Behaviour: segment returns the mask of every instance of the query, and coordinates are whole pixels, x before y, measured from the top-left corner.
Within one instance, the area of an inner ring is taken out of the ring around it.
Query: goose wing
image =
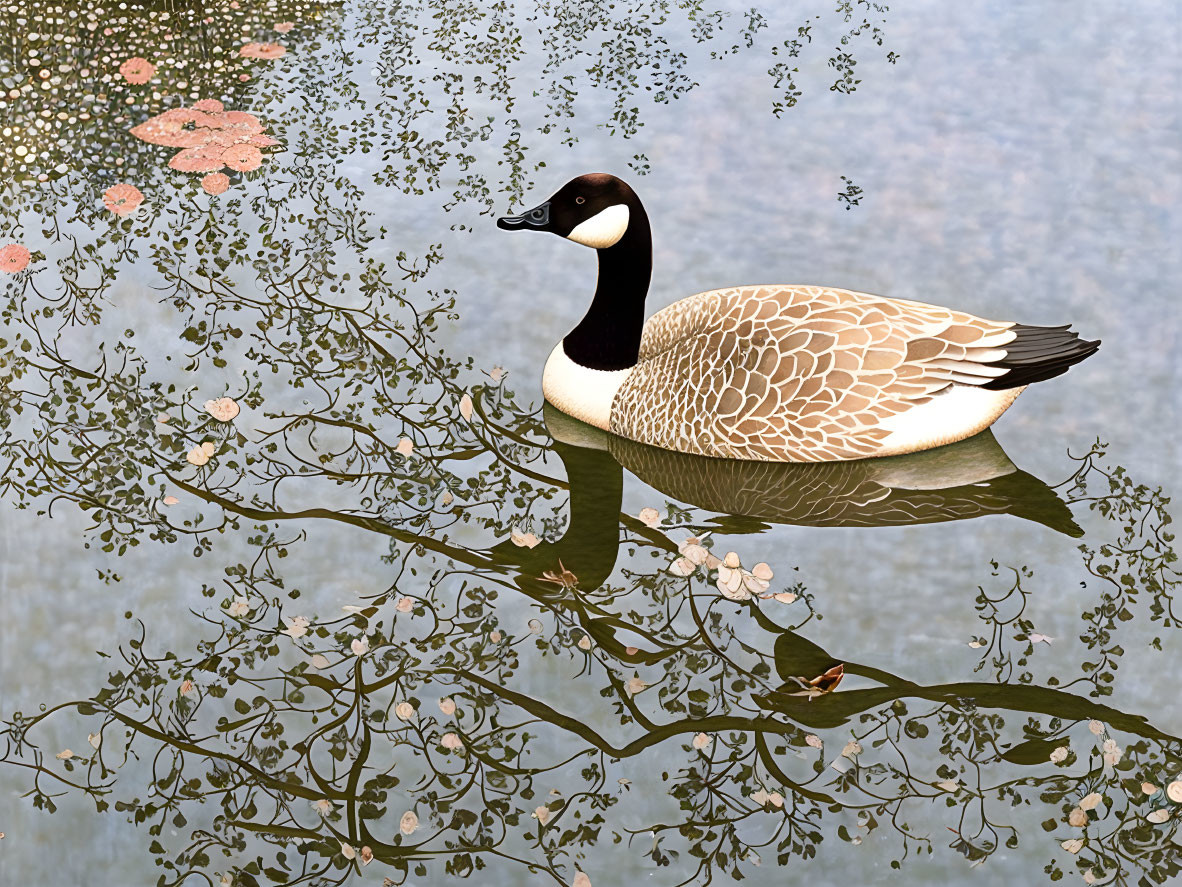
[[[684,452],[728,458],[802,462],[859,458],[881,454],[890,418],[925,403],[954,383],[983,387],[1007,374],[1005,345],[1016,339],[1012,323],[990,321],[941,307],[823,287],[765,286],[718,290],[693,296],[661,311],[646,324],[641,346],[641,360],[614,397],[610,430],[631,439]]]

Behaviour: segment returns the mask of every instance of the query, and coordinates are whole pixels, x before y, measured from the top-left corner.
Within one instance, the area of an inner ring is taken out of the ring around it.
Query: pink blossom
[[[195,102],[191,107],[194,109],[206,112],[224,112],[224,104],[220,101],[213,99],[203,99]]]
[[[123,62],[119,68],[119,72],[126,81],[134,85],[141,85],[147,83],[156,74],[156,66],[141,57],[133,57]]]
[[[274,28],[278,33],[285,34],[291,31],[294,27],[294,23],[289,21],[286,21],[275,24]]]
[[[270,43],[261,43],[253,42],[245,45],[240,48],[239,53],[242,57],[272,60],[282,57],[286,52],[286,47],[280,44]]]
[[[13,243],[0,248],[0,271],[11,274],[17,273],[25,269],[29,263],[31,255],[28,249],[21,245]]]
[[[249,171],[258,169],[262,161],[262,155],[259,149],[249,144],[232,145],[221,155],[221,159],[224,164],[232,169],[240,171]]]
[[[220,172],[212,172],[203,177],[201,184],[206,193],[215,196],[222,194],[230,187],[230,180],[228,176]]]
[[[133,212],[144,201],[144,196],[140,190],[131,184],[121,183],[113,186],[105,191],[103,195],[103,202],[107,209],[119,216],[124,216]]]

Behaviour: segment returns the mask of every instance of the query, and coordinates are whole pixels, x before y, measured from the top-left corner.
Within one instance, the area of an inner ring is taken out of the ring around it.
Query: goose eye
[[[585,203],[585,198],[581,196],[579,196],[575,198],[575,200],[576,204],[580,204],[580,205]]]

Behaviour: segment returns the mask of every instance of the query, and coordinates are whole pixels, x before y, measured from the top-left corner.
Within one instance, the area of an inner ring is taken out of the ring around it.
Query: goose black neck
[[[614,246],[598,249],[599,271],[596,292],[590,308],[582,320],[563,340],[565,355],[578,364],[595,370],[616,370],[630,368],[637,363],[644,320],[644,304],[652,273],[652,248],[649,221],[638,201],[630,210],[629,225],[624,235]]]

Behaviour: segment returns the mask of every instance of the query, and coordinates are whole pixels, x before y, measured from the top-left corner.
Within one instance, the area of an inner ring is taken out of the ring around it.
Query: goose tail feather
[[[1096,352],[1101,344],[1100,340],[1084,340],[1067,326],[1046,327],[1017,324],[1010,329],[1016,334],[1016,339],[1004,346],[1006,357],[988,364],[1008,371],[980,386],[989,390],[1004,390],[1028,385],[1058,376]]]

